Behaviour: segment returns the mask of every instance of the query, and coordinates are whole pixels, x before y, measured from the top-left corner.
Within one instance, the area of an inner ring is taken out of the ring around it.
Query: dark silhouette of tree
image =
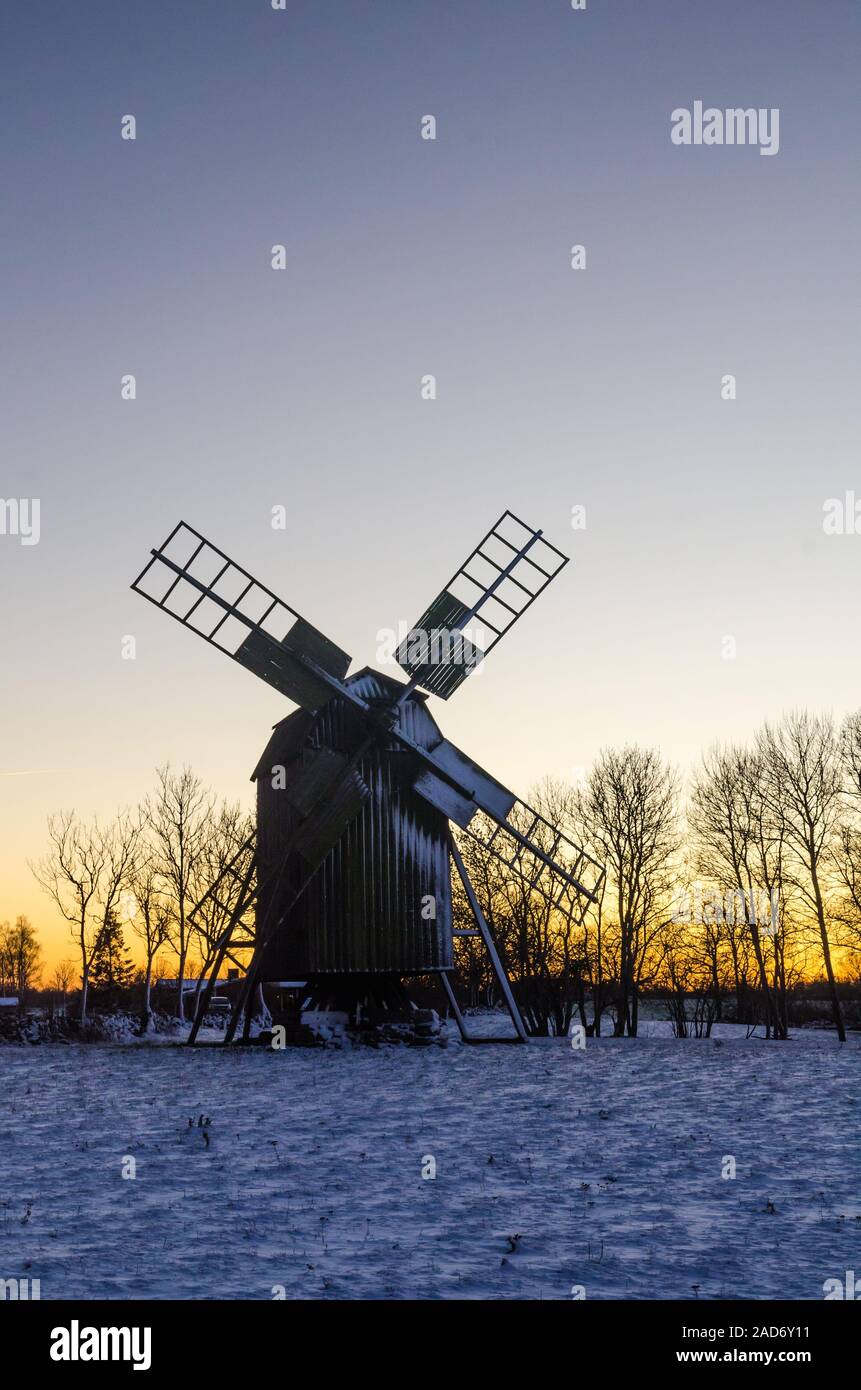
[[[818,931],[834,1022],[841,1043],[847,1040],[833,964],[828,917],[826,913],[827,872],[841,808],[843,773],[839,743],[830,716],[814,716],[806,711],[794,711],[774,725],[766,724],[758,735],[757,746],[765,768],[765,794],[774,815],[781,817],[790,854],[789,868],[802,903]]]
[[[177,999],[176,1007],[177,1017],[184,1022],[184,985],[186,964],[194,928],[188,916],[206,890],[206,856],[214,810],[214,798],[188,766],[177,774],[166,765],[157,770],[157,789],[144,805],[153,864],[164,886],[164,893],[170,905],[170,939],[178,960]]]
[[[12,926],[7,923],[0,925],[0,987],[7,993],[16,995],[23,1007],[25,994],[37,984],[41,969],[41,949],[36,932],[26,916],[18,916]]]
[[[615,1034],[637,1035],[639,991],[647,979],[655,957],[655,946],[671,921],[672,867],[681,842],[678,807],[679,788],[677,775],[654,750],[628,746],[621,749],[603,749],[577,795],[577,819],[587,835],[591,851],[605,864],[611,883],[606,893],[613,895],[618,936],[618,965],[616,977]]]
[[[736,1004],[740,1014],[743,1001],[743,979],[734,928],[743,925],[749,934],[766,1014],[766,1036],[786,1039],[787,1027],[784,989],[776,998],[768,972],[767,943],[773,941],[781,926],[776,909],[784,890],[783,865],[786,832],[782,809],[768,794],[768,764],[762,754],[744,748],[715,746],[704,757],[691,788],[689,815],[698,867],[721,891],[725,906],[723,914],[724,935],[731,952],[735,976]]]
[[[135,915],[131,923],[134,932],[142,942],[145,960],[144,973],[144,989],[141,1016],[141,1033],[147,1032],[152,1022],[151,994],[155,961],[158,953],[170,940],[171,908],[150,851],[144,846],[130,878],[130,891],[134,900]]]
[[[136,972],[124,939],[123,929],[115,913],[110,912],[104,920],[90,966],[90,983],[93,990],[117,992],[129,988],[134,980]]]
[[[97,819],[86,825],[72,811],[48,818],[49,852],[31,868],[35,877],[70,924],[71,932],[80,953],[81,969],[80,1021],[86,1023],[91,970],[105,924],[113,921],[130,878],[140,831],[139,821],[122,811],[107,829],[100,828]]]

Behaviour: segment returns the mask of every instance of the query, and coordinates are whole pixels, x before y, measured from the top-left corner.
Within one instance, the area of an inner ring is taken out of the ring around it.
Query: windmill
[[[367,1008],[395,1009],[409,977],[437,974],[464,1041],[472,1041],[449,979],[456,937],[474,937],[486,954],[514,1024],[516,1040],[528,1041],[523,1019],[452,827],[552,906],[578,922],[597,895],[604,871],[587,853],[444,737],[428,707],[429,694],[447,701],[569,561],[537,531],[506,510],[399,643],[395,655],[406,681],[366,668],[349,677],[350,656],[186,522],[179,522],[130,587],[299,706],[276,725],[253,774],[257,789],[257,828],[199,903],[222,912],[213,962],[189,1040],[193,1043],[223,963],[252,952],[224,1039],[230,1043],[244,1014],[243,1038],[248,1039],[254,990],[265,981],[301,982],[316,1012],[328,1008],[354,1020]],[[452,870],[461,881],[474,926],[455,928],[452,913]]]

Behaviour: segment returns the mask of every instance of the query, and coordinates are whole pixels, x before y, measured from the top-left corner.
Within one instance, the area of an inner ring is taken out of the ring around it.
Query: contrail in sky
[[[48,775],[65,771],[62,769],[36,769],[34,770],[8,771],[0,771],[0,777],[20,777],[44,775]]]

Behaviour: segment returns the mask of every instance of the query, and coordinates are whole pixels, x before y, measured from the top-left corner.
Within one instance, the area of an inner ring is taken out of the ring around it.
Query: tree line
[[[607,868],[594,902],[560,889],[540,863],[505,865],[463,834],[459,845],[530,1031],[564,1034],[576,1020],[593,1034],[637,1035],[643,995],[660,993],[678,1034],[706,1031],[724,1015],[762,1026],[770,1039],[788,1036],[790,997],[804,979],[822,973],[834,1027],[841,1041],[847,1036],[838,972],[857,979],[861,965],[861,710],[837,726],[830,717],[798,710],[762,727],[748,744],[713,746],[686,782],[658,751],[634,745],[603,750],[577,786],[547,778],[532,794],[550,853],[560,829]],[[229,877],[215,896],[205,895],[253,834],[253,819],[236,804],[219,800],[189,768],[157,770],[155,790],[133,811],[122,811],[106,826],[68,811],[48,818],[48,851],[31,869],[69,925],[77,959],[57,966],[52,984],[65,992],[75,975],[80,983],[80,1018],[86,1023],[90,993],[142,982],[144,1030],[151,1021],[153,980],[169,958],[176,962],[176,1014],[186,1018],[184,981],[195,970],[193,1013],[232,906]],[[32,983],[38,971],[38,943],[26,918],[0,929],[0,981]],[[456,939],[457,978],[467,1004],[490,1000],[494,986],[484,951],[474,938]],[[455,925],[469,925],[469,909],[454,875]],[[137,939],[140,970],[130,959],[126,931]]]
[[[59,967],[70,978],[75,971],[79,980],[81,1023],[86,1024],[91,990],[126,990],[138,973],[132,963],[125,934],[128,929],[138,941],[143,967],[142,1029],[146,1032],[152,1021],[152,989],[157,960],[167,954],[176,960],[176,1015],[181,1021],[186,1017],[185,984],[191,962],[196,970],[195,1008],[203,974],[214,959],[217,942],[233,904],[223,898],[206,900],[195,915],[193,910],[252,833],[252,820],[237,804],[219,800],[188,767],[178,772],[167,766],[157,769],[155,790],[135,810],[123,810],[108,824],[82,820],[75,811],[48,817],[48,851],[30,868],[68,924],[77,959]]]
[[[607,868],[596,902],[586,904],[573,892],[555,905],[464,836],[460,844],[530,1031],[564,1033],[577,1018],[589,1032],[636,1036],[643,994],[661,993],[677,1033],[708,1031],[731,1003],[736,1019],[761,1025],[769,1039],[788,1036],[788,999],[803,979],[821,971],[837,1036],[844,1042],[847,1033],[835,958],[842,962],[843,973],[857,979],[861,965],[861,710],[837,726],[830,717],[800,710],[763,726],[747,746],[712,746],[686,783],[658,751],[635,746],[603,750],[581,784],[547,780],[532,793],[533,803],[552,827],[562,827]],[[456,944],[460,976],[471,1003],[492,995],[492,980],[483,952],[473,940],[461,937]],[[469,907],[456,892],[456,913],[466,923]]]

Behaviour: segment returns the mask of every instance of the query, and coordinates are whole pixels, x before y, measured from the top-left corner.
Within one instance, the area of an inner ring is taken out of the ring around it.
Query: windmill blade
[[[410,677],[410,686],[419,685],[443,699],[448,699],[568,562],[568,557],[547,541],[541,531],[531,528],[507,510],[488,532],[406,636],[396,652],[397,661]]]
[[[343,680],[352,659],[264,585],[186,523],[181,520],[132,584],[132,589],[307,710],[314,712],[335,695],[344,694]]]
[[[318,868],[352,822],[370,799],[371,791],[355,767],[356,759],[322,747],[315,751],[306,769],[283,791],[297,817],[290,844],[290,853],[297,853],[303,861],[305,871]],[[225,921],[237,921],[272,885],[272,876],[259,882],[258,837],[255,829],[222,868],[188,915],[188,920],[199,929],[204,930],[203,911],[210,902]],[[241,945],[253,944],[253,934],[250,941],[242,940]]]
[[[475,841],[551,902],[562,906],[569,894],[582,901],[583,913],[589,901],[595,901],[605,872],[603,867],[552,823],[499,782],[453,744],[444,739],[432,747],[419,750],[422,766],[412,784],[414,790]],[[556,885],[551,893],[546,884],[548,870]]]
[[[256,832],[252,832],[242,843],[229,861],[225,863],[204,893],[188,914],[188,921],[206,935],[207,931],[205,916],[210,902],[219,917],[226,922],[234,916],[240,919],[256,899],[256,888],[253,883],[256,852]]]
[[[371,798],[371,792],[358,769],[358,758],[323,748],[316,751],[305,770],[285,790],[285,794],[296,812],[301,818],[294,833],[294,847],[308,868],[318,868]]]
[[[447,739],[442,739],[435,745],[421,750],[423,767],[413,785],[414,789],[458,826],[465,829],[480,809],[497,820],[506,820],[516,804],[517,797]]]
[[[501,862],[553,906],[570,912],[578,922],[583,918],[590,902],[596,902],[605,872],[604,868],[555,825],[526,803],[517,799],[507,819],[499,819],[486,812],[475,818],[464,828],[466,835]]]

